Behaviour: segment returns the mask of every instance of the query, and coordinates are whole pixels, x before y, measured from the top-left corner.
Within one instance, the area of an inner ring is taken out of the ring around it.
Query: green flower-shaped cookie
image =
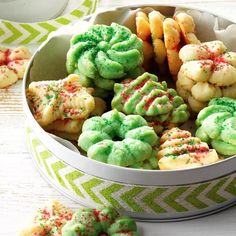
[[[153,125],[157,133],[163,130],[163,128],[170,128],[178,125],[186,121],[189,117],[189,113],[186,105],[181,97],[177,93],[173,88],[167,88],[166,82],[158,82],[158,78],[154,75],[146,72],[134,80],[128,80],[121,83],[116,83],[114,87],[115,95],[112,101],[112,107],[127,114],[135,114],[143,116],[147,120],[152,127]]]
[[[143,61],[142,46],[142,41],[127,28],[116,23],[112,23],[111,26],[101,25],[95,25],[89,28],[87,32],[74,36],[71,40],[71,46],[67,54],[67,58],[66,65],[68,73],[76,73],[80,75],[83,85],[86,86],[98,88],[98,93],[102,96],[104,96],[103,92],[113,90],[115,80],[130,76],[134,76],[141,73],[142,69],[141,66]]]
[[[87,208],[83,208],[78,210],[73,216],[71,221],[68,221],[66,225],[62,229],[62,236],[75,236],[79,235],[84,236],[97,236],[101,235],[116,236],[138,236],[136,222],[132,219],[126,216],[119,216],[117,211],[110,207],[100,207],[95,209]]]
[[[203,141],[210,143],[217,152],[224,155],[232,155],[236,154],[236,100],[230,98],[225,97],[221,98],[217,98],[213,99],[209,102],[209,106],[200,111],[197,118],[196,123],[199,127],[195,135]]]
[[[83,126],[82,133],[79,138],[78,144],[83,150],[87,152],[87,156],[92,159],[114,165],[136,168],[140,168],[157,169],[157,161],[155,148],[158,144],[159,139],[152,127],[149,127],[145,119],[138,115],[129,115],[127,116],[117,110],[113,110],[103,114],[100,118],[99,116],[93,117],[85,121]]]

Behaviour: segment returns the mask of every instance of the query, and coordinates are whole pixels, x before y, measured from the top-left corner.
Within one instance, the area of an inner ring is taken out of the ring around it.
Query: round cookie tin
[[[27,134],[27,138],[31,153],[37,167],[50,183],[66,195],[83,205],[94,207],[97,205],[110,205],[124,213],[141,220],[162,221],[179,220],[189,218],[197,217],[217,211],[236,203],[236,157],[231,157],[215,164],[192,169],[168,171],[146,170],[131,169],[104,164],[87,158],[76,152],[72,145],[67,141],[56,139],[41,128],[34,118],[27,103],[25,92],[27,87],[30,82],[40,80],[51,80],[64,77],[67,75],[65,66],[66,54],[69,48],[69,44],[72,33],[67,30],[60,30],[41,45],[32,58],[27,69],[23,82],[23,94],[24,110],[26,114],[28,123]],[[129,12],[129,8],[126,7],[104,12],[92,17],[91,22],[108,24],[112,21],[116,21],[116,17],[124,19]],[[171,14],[177,9],[173,6],[150,6],[158,9],[166,15]],[[133,9],[146,6],[132,6]],[[227,22],[233,25],[233,22]]]

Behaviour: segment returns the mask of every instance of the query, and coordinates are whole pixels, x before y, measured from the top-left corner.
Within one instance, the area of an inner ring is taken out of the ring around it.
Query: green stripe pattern
[[[62,26],[66,25],[78,20],[83,17],[92,13],[96,10],[97,5],[100,0],[83,0],[78,8],[74,10],[69,13],[55,19],[43,22],[29,23],[21,23],[4,20],[0,20],[0,43],[7,44],[27,44],[40,43],[47,39],[49,33],[58,29]]]
[[[110,205],[118,209],[138,213],[154,213],[159,214],[178,213],[198,211],[236,200],[236,172],[226,177],[224,177],[207,182],[190,185],[176,186],[147,186],[131,185],[114,182],[98,178],[75,169],[63,162],[50,152],[45,147],[42,143],[34,134],[31,129],[27,129],[28,141],[33,155],[39,167],[50,179],[54,184],[58,186],[66,192],[77,197],[78,201],[88,205]]]

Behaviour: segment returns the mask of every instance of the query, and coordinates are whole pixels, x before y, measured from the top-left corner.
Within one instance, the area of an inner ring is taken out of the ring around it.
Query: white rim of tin
[[[38,53],[53,37],[52,37],[41,44],[32,57],[26,69],[24,76],[22,85],[23,87],[23,107],[26,114],[28,123],[46,147],[59,158],[66,163],[77,169],[94,176],[100,178],[122,183],[137,185],[154,185],[163,186],[170,185],[168,186],[190,184],[204,182],[224,176],[228,175],[236,170],[236,155],[216,163],[196,168],[183,169],[177,170],[150,170],[134,169],[112,165],[102,163],[91,159],[67,148],[62,144],[57,141],[45,131],[41,127],[34,118],[29,108],[26,97],[26,83],[30,75],[30,70],[33,63],[34,59]],[[98,13],[100,14],[104,12],[143,7],[154,7],[158,6],[163,7],[181,7],[194,10],[199,10],[199,8],[189,8],[185,6],[179,5],[178,6],[169,4],[141,4],[137,5],[128,5],[123,7],[113,8]],[[212,14],[210,11],[207,12]]]

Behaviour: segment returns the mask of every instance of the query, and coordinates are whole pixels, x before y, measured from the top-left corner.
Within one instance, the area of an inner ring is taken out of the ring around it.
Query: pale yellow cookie
[[[187,98],[188,105],[189,103],[190,108],[193,112],[197,113],[203,109],[203,108],[207,106],[208,103],[206,102],[202,102],[196,99],[191,95]]]
[[[22,79],[24,75],[24,73],[28,64],[29,60],[27,59],[21,59],[23,60],[18,60],[12,61],[8,63],[8,67],[16,72],[18,79]]]
[[[222,95],[221,89],[218,87],[211,84],[207,82],[199,82],[194,85],[193,86],[191,89],[192,96],[197,100],[201,102],[207,102],[213,98],[221,97]]]
[[[67,118],[63,120],[62,119],[58,119],[49,124],[45,126],[41,126],[47,131],[49,131],[59,136],[60,137],[65,138],[71,140],[77,140],[79,135],[81,134],[83,124],[85,120],[86,119],[73,119]],[[95,108],[94,109],[89,115],[89,117],[94,116],[101,116],[104,112],[106,109],[106,104],[104,100],[100,98],[96,97],[94,97],[95,104]]]
[[[185,13],[177,13],[174,17],[175,21],[176,20],[180,27],[183,38],[186,44],[200,44],[200,42],[197,37],[195,33],[195,24],[193,19],[192,16],[189,15]]]
[[[21,46],[14,49],[2,47],[0,47],[0,88],[4,88],[9,86],[17,81],[17,79],[22,79],[27,65],[30,57],[31,57],[31,53],[30,52],[26,47]]]
[[[95,108],[93,110],[90,114],[90,118],[92,116],[100,116],[104,113],[107,108],[106,102],[102,99],[98,97],[94,97],[95,104]]]
[[[187,101],[189,96],[191,96],[191,92],[183,88],[179,82],[179,80],[177,80],[176,85],[176,89],[178,94],[186,101]]]
[[[167,143],[165,143],[166,141],[175,139],[184,138],[188,138],[192,136],[190,132],[186,130],[181,130],[181,132],[178,128],[172,129],[164,131],[160,139],[160,144],[161,144],[163,148],[165,148]]]
[[[5,65],[6,64],[7,56],[9,49],[8,49],[4,47],[1,47],[0,45],[0,66],[3,65]]]
[[[53,131],[51,130],[57,131],[69,133],[74,134],[80,134],[82,129],[83,124],[85,120],[83,119],[79,119],[75,120],[71,119],[63,119],[65,120],[58,119],[49,124],[45,126],[41,126],[47,131]]]
[[[1,67],[0,65],[0,88],[6,88],[15,83],[18,79],[18,77],[15,71],[11,69],[7,66],[6,65],[2,65]]]
[[[28,227],[24,229],[20,232],[20,236],[33,236],[37,235],[54,236],[62,236],[61,231],[62,227],[66,224],[67,221],[71,220],[72,216],[72,211],[64,206],[59,202],[54,200],[48,202],[43,208],[39,208],[36,213],[33,220],[32,221],[31,226]]]
[[[182,47],[179,53],[180,59],[184,62],[195,60],[202,60],[200,61],[206,60],[210,60],[219,56],[223,56],[226,53],[226,57],[228,57],[228,61],[232,63],[232,59],[230,59],[231,54],[227,54],[226,52],[227,50],[226,46],[221,41],[217,40],[214,41],[212,41],[199,44],[201,45],[196,45],[192,44],[186,45]]]
[[[217,162],[219,158],[215,150],[208,147],[207,143],[203,142],[197,137],[192,137],[190,132],[176,128],[172,128],[172,129],[165,131],[162,136],[160,140],[161,145],[158,152],[157,157],[159,160],[159,166],[161,170],[170,170],[183,169],[203,166],[204,165],[211,164]]]
[[[176,84],[176,87],[178,83],[178,86],[185,90],[190,91],[191,91],[192,88],[196,83],[191,76],[187,76],[183,67],[182,65],[181,69],[183,69],[179,71]]]
[[[236,84],[236,68],[230,65],[231,64],[222,63],[218,63],[215,67],[213,72],[209,80],[209,82],[217,86],[225,87],[226,86],[232,86],[235,82]]]
[[[166,18],[163,23],[164,39],[165,45],[167,52],[167,56],[168,64],[170,72],[173,77],[176,77],[180,68],[182,64],[182,62],[179,57],[180,42],[181,42],[180,28],[178,24],[175,20],[170,18]]]
[[[211,99],[224,96],[232,98],[236,98],[236,52],[227,52],[227,47],[220,41],[216,40],[213,41],[202,43],[198,45],[194,44],[185,45],[179,52],[179,56],[183,62],[177,77],[179,78],[176,83],[177,91],[184,99],[188,104],[192,111],[198,112],[206,106]]]
[[[236,68],[236,52],[227,52],[223,54],[221,58],[221,59],[225,61],[235,68]]]
[[[95,103],[94,99],[91,94],[94,89],[82,87],[80,83],[79,76],[75,75],[71,75],[66,78],[61,80],[55,81],[46,81],[32,82],[27,90],[27,96],[35,118],[41,126],[45,126],[57,120],[71,119],[75,120],[80,119],[86,119],[95,108]]]
[[[222,96],[224,97],[228,97],[236,99],[236,84],[235,82],[232,86],[224,87],[220,90],[222,90]]]
[[[182,75],[182,77],[184,77],[188,78],[192,80],[196,83],[197,82],[207,82],[209,79],[212,73],[213,62],[210,60],[205,60],[203,61],[197,60],[193,61],[189,61],[184,63],[181,67],[179,73],[183,74]]]
[[[19,46],[19,47],[12,49],[10,49],[8,56],[8,60],[11,61],[26,59],[30,59],[31,55],[30,51],[24,46]]]

